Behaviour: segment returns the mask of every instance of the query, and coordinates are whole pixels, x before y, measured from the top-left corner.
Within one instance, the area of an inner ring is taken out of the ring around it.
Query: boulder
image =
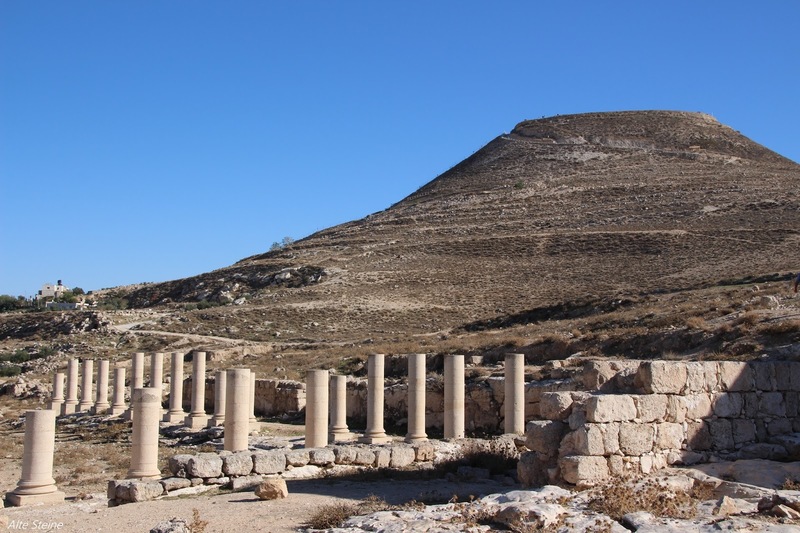
[[[276,474],[285,471],[287,464],[285,452],[276,450],[274,451],[259,451],[252,454],[253,466],[253,472],[259,474]]]
[[[222,470],[225,475],[230,476],[243,476],[251,474],[253,471],[253,464],[254,466],[253,455],[249,452],[240,452],[231,454],[222,457],[223,463]]]
[[[223,462],[221,457],[214,453],[202,453],[194,456],[191,456],[187,463],[186,470],[188,477],[194,477],[207,478],[220,477],[222,474],[222,468]]]
[[[288,497],[288,489],[285,480],[279,477],[277,478],[270,478],[263,481],[255,488],[255,495],[262,500],[267,500],[282,499]]]

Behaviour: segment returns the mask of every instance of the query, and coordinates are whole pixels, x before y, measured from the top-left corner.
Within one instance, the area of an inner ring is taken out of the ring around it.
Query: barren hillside
[[[767,343],[756,331],[737,331],[741,312],[768,312],[771,320],[794,320],[794,300],[789,298],[790,271],[797,268],[799,201],[791,192],[800,182],[800,166],[758,144],[705,114],[663,111],[582,114],[525,121],[393,206],[360,220],[323,230],[283,249],[246,258],[232,266],[197,277],[117,291],[133,308],[147,308],[147,320],[125,333],[113,328],[95,331],[95,346],[121,355],[137,349],[168,349],[201,345],[202,337],[176,345],[175,338],[151,333],[133,338],[137,329],[237,339],[252,353],[281,353],[301,367],[377,349],[393,353],[515,346],[533,354],[538,344],[563,339],[551,356],[596,349],[602,354],[656,356],[667,349],[680,354],[735,349],[733,355],[757,355],[765,346],[793,344],[792,327]],[[193,309],[203,301],[226,304],[208,309]],[[734,324],[725,331],[718,331],[715,320]],[[127,318],[113,315],[108,322],[124,322]],[[698,316],[694,329],[683,322]],[[222,347],[206,338],[206,348]],[[674,341],[676,327],[686,334]],[[761,296],[752,295],[756,283]]]

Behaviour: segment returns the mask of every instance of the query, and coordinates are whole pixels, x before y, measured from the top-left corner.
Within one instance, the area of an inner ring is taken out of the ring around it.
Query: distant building
[[[85,309],[89,307],[87,303],[83,301],[73,303],[61,302],[55,302],[49,301],[45,303],[45,309],[67,310]]]
[[[69,288],[62,284],[62,280],[58,280],[57,284],[55,285],[47,283],[43,285],[36,296],[37,300],[41,299],[50,298],[58,298],[62,296],[64,292],[69,291]]]

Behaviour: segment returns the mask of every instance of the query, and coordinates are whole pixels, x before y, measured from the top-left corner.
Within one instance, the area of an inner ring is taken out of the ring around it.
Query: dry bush
[[[771,322],[759,324],[756,329],[756,333],[764,335],[782,335],[800,332],[800,320],[785,320],[778,322]]]
[[[751,311],[747,311],[737,318],[734,322],[735,325],[746,328],[747,327],[751,327],[757,323],[758,323],[760,316],[758,313]]]
[[[686,319],[685,324],[688,329],[694,329],[703,331],[707,331],[710,329],[709,325],[705,319],[699,316],[693,316]]]
[[[199,510],[194,507],[192,521],[189,525],[189,530],[193,533],[203,533],[208,525],[207,521],[201,519]]]
[[[794,478],[788,477],[784,480],[780,490],[791,490],[795,491],[800,490],[800,482]]]
[[[337,503],[324,505],[318,508],[316,512],[308,519],[305,525],[311,529],[325,529],[341,527],[347,519],[357,514],[358,509],[357,505],[350,503],[339,502]]]
[[[694,489],[688,494],[681,492],[673,492],[666,488],[654,479],[649,479],[639,483],[627,482],[608,483],[597,487],[590,492],[589,509],[609,516],[615,520],[620,520],[624,515],[639,511],[646,511],[656,516],[686,519],[692,518],[696,512],[696,504],[706,497],[706,489],[701,487],[699,491]]]

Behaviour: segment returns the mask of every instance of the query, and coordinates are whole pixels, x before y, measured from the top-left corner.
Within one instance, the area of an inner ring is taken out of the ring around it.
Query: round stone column
[[[19,506],[43,503],[63,501],[65,497],[64,492],[58,491],[52,474],[55,438],[55,422],[56,412],[51,410],[26,411],[23,459],[21,477],[15,489],[5,497],[12,506]]]
[[[93,366],[94,361],[90,359],[84,359],[82,363],[81,390],[81,399],[79,404],[77,410],[82,412],[90,410],[94,403],[92,394],[93,390],[92,386],[93,382]]]
[[[163,391],[163,366],[164,354],[160,352],[156,352],[151,355],[151,362],[149,386],[152,388],[156,388]]]
[[[524,354],[506,354],[504,365],[505,386],[504,403],[504,429],[505,433],[521,435],[525,432],[525,397],[524,393],[525,387],[524,374],[525,358]]]
[[[154,388],[141,388],[133,390],[132,399],[133,421],[131,445],[131,464],[126,478],[147,479],[159,479],[161,475],[158,465],[158,445],[160,412],[161,411],[159,391]]]
[[[209,419],[208,427],[222,426],[225,420],[226,400],[226,392],[227,372],[224,370],[218,370],[215,372],[214,395],[214,415]]]
[[[249,369],[238,368],[227,370],[226,375],[226,400],[225,421],[223,442],[224,450],[233,451],[246,451],[248,447],[249,421],[249,394],[251,381]]]
[[[66,397],[65,402],[62,407],[62,414],[71,414],[75,413],[78,405],[78,363],[77,359],[70,359],[68,363],[66,381]]]
[[[135,389],[144,388],[144,362],[145,354],[142,352],[135,352],[131,359],[131,398]],[[125,419],[130,420],[132,419],[132,405],[125,414]]]
[[[53,392],[49,406],[50,410],[55,411],[57,415],[61,413],[64,402],[64,384],[65,374],[58,372],[60,373],[55,373],[53,381]]]
[[[306,375],[306,396],[305,419],[305,448],[311,448],[325,447],[328,443],[328,412],[329,372],[325,370],[309,370]]]
[[[114,370],[114,382],[112,403],[110,413],[113,416],[118,416],[124,414],[128,407],[125,401],[125,378],[126,371],[125,367],[117,366]]]
[[[330,427],[329,442],[335,442],[350,441],[354,439],[354,435],[349,431],[346,420],[346,399],[347,391],[346,386],[347,380],[347,376],[341,375],[330,375],[329,399],[330,413]]]
[[[418,441],[427,439],[427,435],[425,430],[426,390],[426,354],[410,354],[407,359],[408,363],[408,430],[405,440],[408,442]]]
[[[98,360],[97,377],[97,385],[95,403],[91,411],[95,414],[106,414],[110,406],[108,399],[109,362],[108,360]]]
[[[194,352],[192,363],[192,394],[191,411],[185,419],[184,424],[188,429],[197,430],[207,427],[209,417],[205,412],[205,381],[206,359],[206,352]]]
[[[170,381],[169,408],[163,419],[167,423],[180,423],[184,421],[186,414],[183,409],[183,391],[184,371],[183,367],[184,361],[184,354],[180,352],[173,352],[171,355],[171,370]]]
[[[464,355],[444,355],[444,438],[463,438],[465,434],[464,428],[465,409]]]
[[[371,354],[368,358],[368,377],[367,400],[367,427],[363,437],[359,438],[359,442],[373,444],[389,442],[390,438],[386,434],[384,428],[384,354]]]
[[[250,387],[249,408],[249,426],[250,432],[258,431],[260,428],[260,424],[256,418],[255,409],[256,383],[256,375],[255,371],[251,371],[251,377],[250,375],[251,383]]]

